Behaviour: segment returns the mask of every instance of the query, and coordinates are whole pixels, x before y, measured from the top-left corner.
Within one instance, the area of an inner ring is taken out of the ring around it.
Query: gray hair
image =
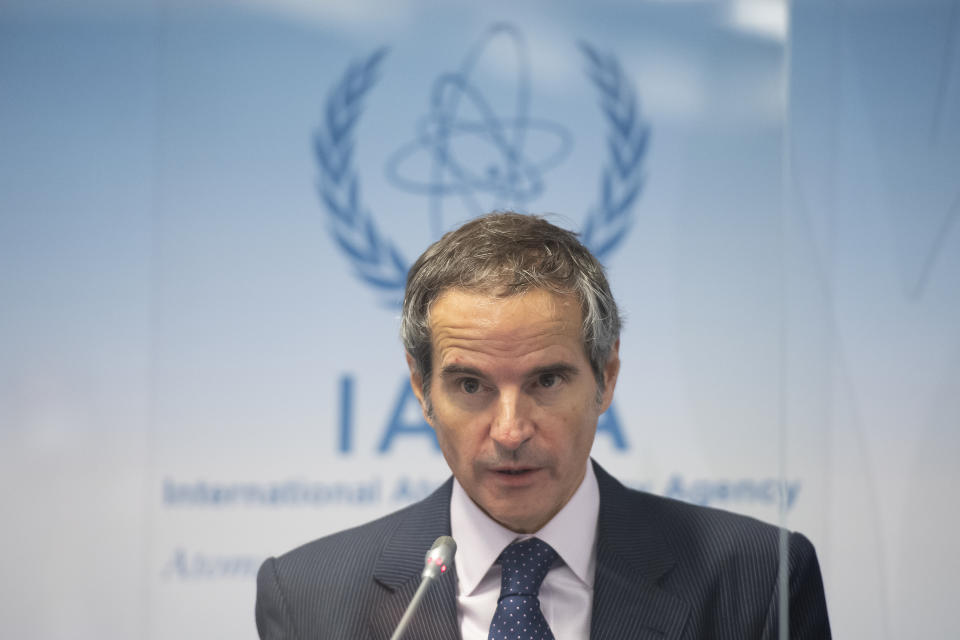
[[[489,214],[472,220],[445,235],[426,250],[409,270],[401,316],[401,339],[421,378],[429,409],[429,386],[432,369],[432,347],[429,320],[430,307],[446,290],[457,289],[486,293],[498,297],[508,297],[521,294],[533,289],[541,289],[562,295],[575,295],[579,302],[582,314],[582,336],[584,349],[601,392],[604,386],[604,368],[619,337],[621,319],[602,266],[572,232],[558,227],[538,216],[505,212]]]

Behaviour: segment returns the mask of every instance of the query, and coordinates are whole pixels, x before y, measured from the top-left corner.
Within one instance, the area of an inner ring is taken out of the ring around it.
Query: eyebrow
[[[461,375],[466,375],[476,377],[484,377],[484,374],[478,369],[471,367],[461,365],[457,365],[447,365],[441,368],[441,372],[440,373],[442,377]]]
[[[572,377],[579,373],[579,369],[576,367],[567,363],[561,362],[557,363],[538,367],[530,371],[528,375],[532,377],[548,373],[561,375],[567,377]]]
[[[532,377],[548,373],[556,374],[571,377],[579,373],[579,369],[575,366],[564,362],[559,362],[537,367],[526,373],[526,376]],[[474,367],[452,364],[442,367],[440,373],[441,377],[464,375],[480,378],[486,377],[482,371]]]

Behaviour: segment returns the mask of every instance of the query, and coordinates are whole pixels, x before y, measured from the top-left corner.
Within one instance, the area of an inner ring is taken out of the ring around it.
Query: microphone
[[[453,538],[449,536],[439,536],[425,555],[425,565],[421,577],[421,582],[395,630],[390,640],[400,640],[420,603],[433,581],[447,570],[447,564],[453,560],[457,546]]]

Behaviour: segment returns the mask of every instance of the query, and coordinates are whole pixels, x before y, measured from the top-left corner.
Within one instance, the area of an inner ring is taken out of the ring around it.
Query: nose
[[[510,389],[502,389],[498,396],[490,432],[491,438],[500,450],[506,452],[515,452],[528,440],[532,437],[535,429],[533,423],[528,414],[528,407],[521,393]]]

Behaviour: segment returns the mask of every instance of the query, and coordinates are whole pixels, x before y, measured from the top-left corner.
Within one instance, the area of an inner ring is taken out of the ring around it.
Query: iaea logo
[[[415,137],[392,154],[386,165],[387,175],[395,187],[427,197],[431,229],[435,237],[447,229],[443,218],[446,201],[454,197],[472,215],[507,206],[521,211],[545,190],[548,171],[564,161],[571,147],[571,135],[560,124],[529,114],[530,78],[523,34],[510,25],[495,25],[469,50],[458,69],[438,75],[429,97],[430,111],[415,128]],[[387,49],[381,49],[350,65],[332,89],[324,106],[323,120],[313,143],[319,170],[318,190],[329,217],[331,234],[360,279],[378,291],[387,304],[400,306],[409,264],[382,231],[362,198],[358,173],[354,163],[354,134],[368,93],[374,85]],[[633,208],[643,186],[642,166],[649,138],[649,126],[642,120],[634,89],[616,58],[582,42],[579,47],[586,63],[586,74],[597,93],[607,131],[606,160],[599,172],[599,188],[594,203],[586,213],[580,232],[582,241],[602,261],[620,244],[631,226]],[[517,55],[517,84],[513,113],[499,114],[471,79],[475,66],[495,38],[508,39]],[[469,106],[471,118],[460,115]],[[428,168],[418,176],[415,167]]]

